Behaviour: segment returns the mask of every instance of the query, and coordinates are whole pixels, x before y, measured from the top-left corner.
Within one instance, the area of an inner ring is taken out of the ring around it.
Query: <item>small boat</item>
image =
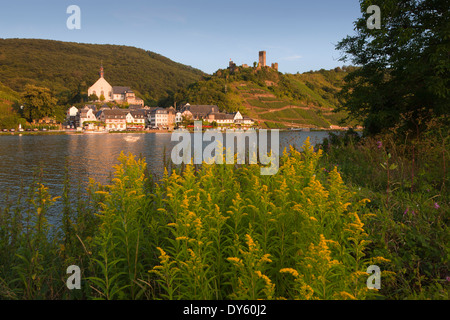
[[[125,136],[124,140],[125,139],[127,142],[134,143],[132,142],[136,142],[142,137],[137,136]]]

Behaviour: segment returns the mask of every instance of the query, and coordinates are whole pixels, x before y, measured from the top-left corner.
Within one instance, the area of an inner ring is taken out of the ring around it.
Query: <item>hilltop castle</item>
[[[256,67],[256,70],[260,70],[261,68],[266,67],[271,68],[277,71],[278,71],[278,63],[273,63],[272,62],[271,67],[267,66],[266,59],[266,51],[260,51],[259,54],[259,61]],[[232,61],[230,59],[228,70],[229,68],[232,72],[233,71],[237,68],[236,64]],[[246,64],[243,64],[242,66],[243,68],[247,68],[250,67]]]

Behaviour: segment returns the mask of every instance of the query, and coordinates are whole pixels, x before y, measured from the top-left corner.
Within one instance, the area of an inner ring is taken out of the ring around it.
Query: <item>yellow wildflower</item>
[[[269,260],[270,254],[265,254],[260,260],[260,262],[269,262],[269,263],[273,261],[270,259]]]
[[[339,293],[341,294],[340,295],[342,298],[348,300],[346,299],[357,300],[356,297],[355,297],[352,295],[344,291]]]
[[[298,271],[292,268],[284,268],[280,270],[280,273],[289,273],[295,277],[296,279],[299,275]]]
[[[388,259],[383,258],[385,257],[378,256],[380,257],[376,257],[372,258],[372,263],[384,263],[382,262],[388,263],[392,261]]]
[[[237,266],[243,266],[243,264],[242,260],[236,257],[230,257],[226,259],[231,262]]]

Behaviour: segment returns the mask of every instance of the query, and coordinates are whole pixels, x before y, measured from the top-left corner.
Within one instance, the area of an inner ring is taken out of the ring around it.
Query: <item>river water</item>
[[[171,133],[130,134],[85,134],[63,135],[28,135],[0,136],[0,210],[6,205],[5,192],[9,193],[10,201],[14,202],[22,186],[26,189],[33,181],[33,173],[43,170],[42,183],[48,187],[51,196],[61,196],[64,184],[65,170],[67,165],[71,185],[76,189],[77,185],[86,186],[91,178],[100,183],[107,183],[116,164],[121,151],[144,157],[150,170],[157,178],[161,176],[164,168],[164,151],[169,158],[171,150],[178,142],[171,142]],[[328,132],[323,131],[311,132],[292,131],[279,133],[280,141],[280,152],[291,144],[299,150],[308,136],[312,145],[322,142],[324,138],[328,136]],[[53,215],[58,215],[59,206],[55,205]]]

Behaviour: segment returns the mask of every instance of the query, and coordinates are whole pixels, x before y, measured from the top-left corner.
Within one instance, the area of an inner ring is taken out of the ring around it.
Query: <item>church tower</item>
[[[100,69],[100,74],[99,72],[100,77],[96,82],[95,84],[91,86],[88,90],[88,96],[95,95],[99,98],[102,96],[106,99],[103,101],[112,101],[113,99],[113,93],[112,87],[104,78],[104,73],[103,64],[102,62]]]

